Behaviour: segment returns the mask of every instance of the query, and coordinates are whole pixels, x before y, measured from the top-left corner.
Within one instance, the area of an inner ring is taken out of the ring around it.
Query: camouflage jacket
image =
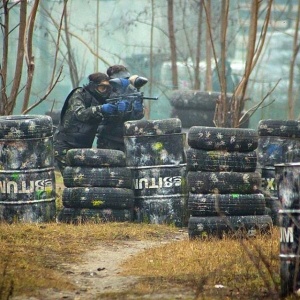
[[[59,141],[66,142],[75,148],[91,148],[97,131],[98,126],[103,119],[99,109],[97,107],[105,102],[103,99],[103,103],[99,103],[85,88],[75,88],[68,96],[62,108],[60,120],[57,130],[54,136],[54,140],[57,142]]]

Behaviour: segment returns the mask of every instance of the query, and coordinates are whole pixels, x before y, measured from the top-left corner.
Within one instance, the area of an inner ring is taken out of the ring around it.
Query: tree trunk
[[[28,27],[27,34],[27,38],[25,55],[27,66],[27,83],[26,83],[24,99],[22,108],[22,112],[26,110],[28,107],[30,95],[32,84],[35,66],[33,53],[32,52],[32,47],[33,31],[37,9],[39,5],[39,0],[35,0],[27,25]]]
[[[195,75],[194,88],[195,90],[199,90],[201,85],[200,70],[201,52],[201,48],[202,28],[202,24],[203,6],[202,1],[200,0],[199,3],[198,21],[197,28],[197,37],[196,52],[196,56]]]
[[[288,98],[288,118],[292,120],[295,118],[294,111],[295,100],[293,96],[293,91],[294,73],[295,63],[297,55],[299,51],[298,38],[299,31],[300,11],[300,0],[298,0],[298,7],[297,18],[295,28],[294,38],[293,45],[293,53],[290,64],[289,77]]]
[[[25,34],[26,25],[27,7],[27,1],[21,1],[20,4],[20,13],[19,34],[18,43],[17,56],[15,70],[14,74],[14,78],[10,95],[8,98],[8,104],[6,108],[4,113],[5,115],[9,115],[13,113],[13,110],[15,106],[16,100],[19,90],[22,75],[23,63],[24,56]]]
[[[178,89],[178,77],[177,62],[176,43],[174,27],[174,1],[172,0],[168,0],[168,20],[169,38],[170,46],[172,71],[172,81],[173,89]]]

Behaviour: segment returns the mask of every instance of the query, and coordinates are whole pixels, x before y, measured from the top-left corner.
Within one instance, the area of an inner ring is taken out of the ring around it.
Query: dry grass
[[[12,288],[14,295],[25,294],[30,295],[39,289],[45,288],[72,289],[71,285],[65,281],[61,267],[62,264],[68,262],[78,262],[81,254],[88,250],[93,248],[100,241],[152,239],[162,239],[176,231],[174,228],[163,226],[139,224],[124,224],[116,223],[75,225],[67,224],[0,224],[0,299],[5,299]]]
[[[234,298],[247,299],[274,299],[279,298],[279,233],[278,229],[274,229],[271,235],[242,240],[234,239],[228,237],[221,240],[212,238],[205,240],[181,241],[172,243],[159,248],[150,249],[136,256],[124,264],[125,269],[124,274],[142,276],[143,280],[135,287],[136,293],[140,294],[154,292],[176,288],[180,291],[189,289],[194,290],[199,299],[230,299]]]
[[[124,274],[143,277],[140,283],[131,288],[129,293],[141,295],[147,293],[167,291],[171,288],[181,290],[192,291],[198,294],[198,299],[230,299],[237,297],[244,299],[277,299],[279,294],[279,231],[275,228],[271,235],[258,237],[247,240],[232,239],[228,237],[223,239],[187,240],[168,243],[158,248],[150,249],[134,257],[124,264]],[[106,223],[104,224],[86,224],[82,225],[60,224],[0,224],[0,271],[2,275],[0,281],[0,300],[9,294],[12,287],[14,295],[24,294],[33,295],[40,289],[47,288],[54,288],[71,291],[74,287],[65,281],[61,267],[63,263],[78,261],[81,254],[97,245],[101,241],[128,240],[164,240],[177,233],[178,229],[163,225]],[[214,285],[224,285],[224,289],[217,289]],[[118,299],[119,295],[115,294],[111,299]]]

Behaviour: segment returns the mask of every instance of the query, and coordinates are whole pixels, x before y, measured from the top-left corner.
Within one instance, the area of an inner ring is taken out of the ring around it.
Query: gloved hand
[[[126,100],[123,100],[118,102],[118,108],[117,106],[118,112],[122,112],[122,113],[127,111],[129,107],[130,103]]]
[[[115,104],[107,103],[105,105],[104,103],[101,107],[101,111],[102,113],[107,115],[111,115],[117,112],[117,106]]]
[[[134,101],[133,104],[133,111],[136,112],[143,112],[143,104],[139,101]]]

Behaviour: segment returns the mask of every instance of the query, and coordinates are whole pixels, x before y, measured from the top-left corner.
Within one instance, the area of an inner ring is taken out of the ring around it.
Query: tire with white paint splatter
[[[64,207],[58,215],[58,221],[64,223],[78,224],[85,223],[94,223],[117,222],[132,222],[133,218],[133,209],[113,209],[109,208],[105,209],[100,209],[78,208],[68,208]]]
[[[82,166],[74,167],[67,166],[63,173],[63,179],[65,187],[104,187],[127,188],[132,188],[132,179],[131,172],[129,169],[122,167],[116,167],[98,168],[86,167]]]
[[[4,221],[9,223],[16,222],[37,222],[35,223],[54,221],[56,213],[56,209],[55,198],[56,194],[53,149],[53,126],[51,117],[42,115],[12,115],[12,116],[0,116],[0,221]]]
[[[298,146],[298,149],[288,150],[285,154],[285,162],[300,162],[300,150]]]
[[[273,166],[274,164],[286,162],[287,156],[286,156],[288,152],[294,149],[300,149],[300,139],[282,137],[278,136],[260,136],[258,140],[257,154],[258,158],[258,167],[263,168],[261,167],[268,166]]]
[[[257,160],[257,156],[256,151],[243,152],[233,151],[232,152],[226,151],[211,150],[211,151],[204,150],[200,149],[190,148],[186,150],[187,164],[187,170],[192,171],[222,171],[231,172],[229,171],[238,172],[253,172],[256,170]]]
[[[256,149],[258,144],[258,136],[257,131],[253,129],[235,128],[220,128],[200,126],[194,126],[189,129],[188,134],[188,145],[193,148],[207,150],[217,150],[238,151],[243,152],[252,151]]]
[[[9,116],[0,116],[0,139],[17,139],[40,138],[52,136],[53,132],[53,125],[51,117],[43,115],[13,115]]]
[[[132,136],[124,136],[124,141],[126,149],[126,160],[128,168],[129,167],[156,166],[157,165],[179,165],[185,163],[186,160],[184,147],[186,139],[186,135],[182,133],[175,133],[173,134],[168,134],[153,136],[154,135]]]
[[[258,132],[259,136],[276,136],[294,138],[300,138],[300,121],[294,120],[277,120],[267,119],[265,120],[260,120],[258,126]]]
[[[222,215],[226,216],[231,215],[263,215],[265,212],[265,205],[266,207],[265,199],[263,194],[200,194],[196,194],[190,193],[188,199],[188,210],[192,216],[215,216]]]
[[[68,150],[66,157],[67,162],[69,166],[79,166],[102,167],[126,167],[126,160],[125,153],[121,151],[112,149],[107,149],[85,148],[81,149],[77,148],[78,149],[72,149]]]
[[[140,120],[128,121],[124,123],[124,135],[127,136],[132,136],[153,135],[161,135],[168,134],[181,133],[182,127],[182,125],[180,119],[176,118],[168,118],[170,119],[154,120]]]
[[[188,229],[189,239],[201,238],[211,236],[216,236],[221,238],[225,234],[234,234],[240,236],[254,236],[258,234],[265,233],[269,233],[273,225],[271,217],[268,215],[249,215],[245,216],[228,216],[224,217],[220,216],[213,216],[199,217],[193,216],[189,218]]]
[[[74,187],[72,188],[64,188],[62,196],[62,202],[64,207],[71,208],[80,208],[103,209],[133,209],[134,205],[134,195],[133,190],[129,189],[121,188],[99,187]]]
[[[194,171],[189,171],[187,174],[187,180],[189,192],[199,194],[211,193],[228,194],[232,193],[249,194],[255,193],[259,189],[261,185],[261,174],[257,172],[216,172]]]

